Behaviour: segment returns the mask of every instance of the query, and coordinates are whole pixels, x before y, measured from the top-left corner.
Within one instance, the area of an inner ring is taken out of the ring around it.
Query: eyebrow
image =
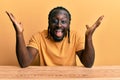
[[[62,10],[58,10],[54,12],[53,15],[59,14],[63,14],[69,17],[69,15],[66,11]]]
[[[64,17],[60,19],[68,20],[70,20],[66,17]],[[56,17],[52,17],[51,20],[56,19],[58,19]]]

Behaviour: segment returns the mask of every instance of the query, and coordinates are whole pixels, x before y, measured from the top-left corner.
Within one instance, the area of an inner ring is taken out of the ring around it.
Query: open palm
[[[87,30],[86,33],[87,37],[89,35],[93,36],[92,35],[96,28],[100,25],[102,20],[104,16],[102,16],[104,15],[100,16],[96,22],[90,27],[87,25],[86,26]]]
[[[19,33],[23,32],[23,28],[20,22],[18,23],[14,16],[13,15],[13,14],[6,11],[6,13],[10,19],[13,24],[14,27],[16,32]]]

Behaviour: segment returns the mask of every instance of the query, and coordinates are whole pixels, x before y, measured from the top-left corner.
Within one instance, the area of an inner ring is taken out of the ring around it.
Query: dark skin
[[[61,10],[57,11],[57,14],[54,15],[50,20],[50,26],[49,24],[50,28],[50,33],[54,40],[60,42],[58,41],[62,41],[63,38],[65,38],[63,37],[67,35],[67,31],[70,25],[69,17],[67,13],[65,12],[67,11]],[[57,34],[58,32],[58,36]]]
[[[16,53],[18,60],[19,63],[22,68],[29,66],[32,62],[37,54],[38,54],[38,50],[32,47],[26,47],[23,34],[24,29],[23,28],[21,24],[22,23],[17,22],[17,21],[13,15],[12,13],[6,12],[8,16],[13,24],[16,34]],[[100,16],[98,19],[91,27],[87,25],[86,26],[87,29],[85,35],[85,48],[86,49],[82,50],[76,52],[80,60],[85,67],[92,67],[93,63],[94,63],[95,53],[92,41],[92,36],[97,27],[99,26],[104,16]],[[62,39],[62,37],[64,37],[66,32],[70,25],[69,16],[66,15],[68,15],[65,11],[61,11],[57,13],[53,18],[53,20],[51,19],[49,27],[50,26],[52,30],[53,28],[54,33],[53,33],[56,37],[57,39],[61,39],[60,42]],[[58,30],[54,31],[54,27],[55,28],[57,27],[61,30]],[[56,32],[59,31],[57,32],[61,31],[58,35]],[[53,39],[54,41],[54,38]]]
[[[95,56],[95,52],[92,40],[92,36],[97,27],[100,25],[102,20],[104,16],[102,16],[104,15],[100,16],[96,22],[90,27],[87,25],[86,26],[87,30],[85,34],[85,49],[83,50],[79,50],[81,51],[76,52],[83,65],[86,67],[90,67],[88,68],[92,67],[92,66],[94,63]]]

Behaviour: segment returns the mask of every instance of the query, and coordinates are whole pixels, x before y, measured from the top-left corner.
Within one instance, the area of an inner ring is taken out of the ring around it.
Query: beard
[[[54,29],[50,29],[50,34],[54,40],[54,41],[59,42],[63,40],[65,36],[66,38],[67,35],[67,31],[68,29],[63,28],[65,29],[60,28],[56,28]]]

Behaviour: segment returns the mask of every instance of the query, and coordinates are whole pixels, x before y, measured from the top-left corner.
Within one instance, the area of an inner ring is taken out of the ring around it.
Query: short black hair
[[[48,21],[49,25],[50,25],[50,19],[55,15],[56,11],[61,10],[63,10],[67,12],[68,14],[69,20],[69,24],[71,20],[71,15],[69,11],[65,8],[61,6],[60,6],[53,8],[49,13],[48,17]],[[70,43],[70,28],[69,26],[68,33],[68,43]],[[48,25],[48,34],[47,38],[51,37],[50,36],[50,26],[49,27]]]
[[[71,15],[69,11],[65,8],[61,6],[57,7],[56,7],[52,9],[49,13],[48,18],[49,21],[51,18],[57,10],[63,10],[67,12],[69,17],[69,21],[71,21]]]

